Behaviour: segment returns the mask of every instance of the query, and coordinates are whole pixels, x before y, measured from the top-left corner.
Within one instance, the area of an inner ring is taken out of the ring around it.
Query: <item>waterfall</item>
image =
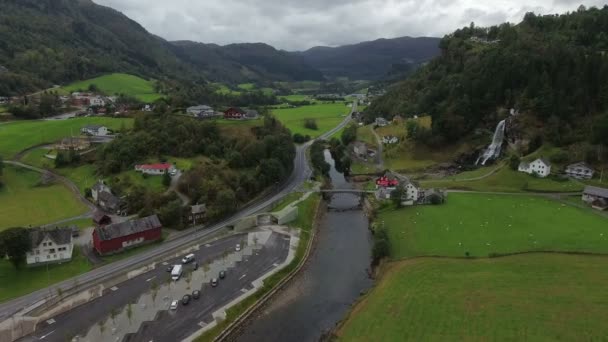
[[[503,120],[498,123],[495,132],[493,136],[492,142],[480,157],[476,160],[476,166],[481,159],[481,165],[485,165],[488,159],[493,159],[497,158],[500,154],[502,145],[503,144],[505,127],[506,120]]]

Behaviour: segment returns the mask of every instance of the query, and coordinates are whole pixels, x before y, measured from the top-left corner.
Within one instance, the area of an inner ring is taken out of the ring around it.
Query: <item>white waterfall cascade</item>
[[[481,161],[481,165],[485,165],[486,162],[490,159],[496,159],[500,154],[504,138],[505,126],[506,120],[503,120],[498,123],[493,137],[492,142],[480,157],[476,160],[476,166]]]

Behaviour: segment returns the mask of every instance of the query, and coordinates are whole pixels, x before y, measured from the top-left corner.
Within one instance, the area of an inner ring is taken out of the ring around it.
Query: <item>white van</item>
[[[172,280],[177,281],[181,277],[182,273],[182,265],[175,265],[172,270],[171,275]]]
[[[191,262],[195,260],[195,255],[193,254],[189,254],[182,258],[182,264],[186,264]]]

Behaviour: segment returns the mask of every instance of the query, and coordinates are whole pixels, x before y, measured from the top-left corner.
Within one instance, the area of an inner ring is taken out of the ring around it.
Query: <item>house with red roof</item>
[[[92,236],[94,249],[100,255],[105,255],[119,252],[125,249],[160,240],[162,237],[162,225],[156,214],[148,217],[102,226],[97,226],[93,231]]]
[[[376,181],[376,188],[395,188],[399,185],[399,181],[397,179],[393,178],[389,178],[387,175],[379,177]]]
[[[145,164],[135,165],[135,171],[140,172],[151,175],[162,175],[165,173],[172,173],[176,171],[175,166],[169,163],[157,163],[155,164]]]
[[[244,118],[247,112],[244,110],[238,107],[231,107],[224,111],[224,118],[227,119],[239,119],[239,120]]]

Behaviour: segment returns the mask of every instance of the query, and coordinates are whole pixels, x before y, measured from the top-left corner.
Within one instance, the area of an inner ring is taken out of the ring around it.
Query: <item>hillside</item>
[[[368,122],[379,116],[430,114],[433,118],[432,133],[423,135],[424,142],[439,145],[455,142],[480,128],[494,129],[498,121],[508,115],[508,109],[515,108],[520,111],[519,128],[559,147],[575,143],[608,144],[608,117],[604,114],[608,108],[608,56],[604,53],[608,47],[608,7],[587,10],[581,7],[577,12],[561,15],[538,16],[532,13],[527,14],[519,25],[504,24],[489,28],[465,27],[443,38],[440,45],[441,55],[373,103],[365,115]],[[601,152],[594,157],[590,151],[588,159],[601,158]]]
[[[293,53],[307,63],[323,72],[326,77],[347,77],[351,79],[360,79],[373,80],[400,75],[407,74],[423,63],[439,55],[439,38],[422,37],[418,38],[404,37],[390,39],[383,39],[336,47],[314,47],[306,51]]]

